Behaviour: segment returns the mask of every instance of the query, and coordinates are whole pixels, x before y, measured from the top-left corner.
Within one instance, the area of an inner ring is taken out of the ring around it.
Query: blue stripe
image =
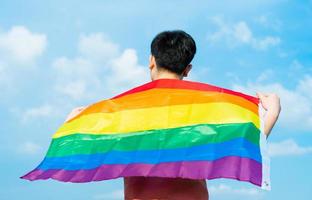
[[[104,164],[123,164],[138,163],[155,164],[163,162],[193,161],[203,160],[212,161],[227,156],[236,156],[248,158],[255,160],[261,163],[261,156],[259,146],[255,145],[243,138],[237,138],[232,140],[221,143],[208,144],[186,148],[181,148],[157,150],[131,151],[112,151],[105,153],[99,154],[79,155],[59,157],[46,157],[38,167],[38,168],[43,170],[52,169],[77,170],[80,169],[92,169]]]

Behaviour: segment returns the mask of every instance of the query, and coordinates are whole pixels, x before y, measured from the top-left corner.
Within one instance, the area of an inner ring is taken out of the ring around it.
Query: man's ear
[[[150,55],[149,58],[149,69],[152,70],[155,66],[156,65],[155,61],[155,57],[152,55]]]
[[[183,70],[183,75],[182,73],[183,77],[187,77],[188,75],[188,74],[192,68],[192,64],[188,64],[184,71]]]

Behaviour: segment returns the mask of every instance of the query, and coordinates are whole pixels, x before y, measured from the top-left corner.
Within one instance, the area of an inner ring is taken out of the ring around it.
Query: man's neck
[[[172,73],[159,73],[154,79],[154,80],[161,79],[177,79],[182,80],[183,78],[183,76],[180,76],[176,74]]]

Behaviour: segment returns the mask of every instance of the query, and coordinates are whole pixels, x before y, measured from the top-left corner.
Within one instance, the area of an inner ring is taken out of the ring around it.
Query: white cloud
[[[18,147],[18,153],[30,155],[33,155],[38,153],[41,152],[42,148],[41,146],[35,143],[30,141],[27,141],[23,143]]]
[[[256,18],[255,21],[259,23],[261,25],[267,28],[273,29],[273,30],[277,31],[281,30],[283,24],[282,21],[276,18],[271,14],[265,14],[263,15],[262,15]]]
[[[93,198],[95,200],[117,200],[124,199],[124,191],[122,190],[114,190],[109,193],[95,195]]]
[[[276,93],[280,98],[282,110],[279,118],[278,123],[283,127],[296,132],[304,130],[312,130],[312,76],[308,75],[302,78],[294,89],[285,88],[282,84],[278,83],[249,82],[245,85],[233,84],[232,87],[235,90],[241,91],[253,95],[258,91],[266,93]]]
[[[66,95],[74,99],[78,99],[82,97],[87,93],[86,90],[86,83],[82,80],[76,80],[78,81],[74,81],[70,82],[64,84],[66,85],[56,85],[55,88],[58,91],[62,94]]]
[[[304,147],[299,146],[293,139],[288,139],[283,141],[274,143],[269,143],[269,152],[270,156],[283,156],[296,155],[300,155],[312,153],[312,146]]]
[[[256,81],[259,82],[269,80],[270,77],[271,79],[272,75],[273,77],[274,71],[270,69],[267,69],[263,71],[258,77]]]
[[[246,23],[244,22],[238,22],[233,28],[233,33],[235,38],[239,41],[243,43],[249,43],[252,39],[252,33],[250,29]]]
[[[10,62],[17,63],[32,63],[39,56],[43,53],[46,47],[47,43],[47,39],[45,34],[33,33],[24,26],[13,26],[9,31],[4,33],[0,33],[0,51],[2,55],[1,58]]]
[[[30,118],[32,118],[43,117],[51,114],[53,110],[51,106],[47,105],[44,105],[39,107],[33,108],[31,108],[25,111],[24,113],[24,117],[25,119]]]
[[[74,78],[78,76],[84,76],[89,78],[94,75],[94,67],[93,63],[86,59],[82,58],[79,57],[74,59],[70,59],[65,57],[60,57],[55,60],[52,65],[53,69],[54,69],[58,72],[61,77],[62,78],[66,79],[70,77]]]
[[[126,49],[120,56],[112,60],[110,68],[112,73],[111,72],[111,77],[107,78],[108,82],[112,82],[109,84],[112,85],[114,90],[120,92],[126,88],[130,89],[129,86],[130,85],[134,86],[149,81],[149,72],[147,67],[142,66],[138,64],[138,59],[136,51],[133,49]]]
[[[64,57],[60,57],[55,60],[52,64],[56,79],[55,80],[54,87],[55,91],[63,97],[69,97],[73,99],[87,99],[94,96],[95,91],[98,91],[98,88],[101,86],[99,78],[98,69],[96,65],[91,61],[87,59],[78,57],[78,58],[71,59]]]
[[[64,103],[60,105],[56,103],[54,104],[47,103],[39,106],[29,108],[25,109],[14,108],[10,110],[12,113],[19,117],[22,123],[28,123],[29,121],[36,120],[44,118],[53,118],[57,116],[63,115],[64,110],[66,110],[66,108],[67,104]]]
[[[310,75],[305,75],[305,77],[299,81],[299,83],[297,87],[297,90],[311,100],[312,100],[312,76]]]
[[[73,99],[88,99],[103,98],[105,93],[106,98],[113,93],[121,92],[125,89],[129,89],[138,84],[143,83],[149,80],[148,68],[140,65],[138,61],[136,50],[132,49],[126,49],[119,53],[119,45],[110,41],[106,35],[102,33],[95,33],[93,34],[85,35],[81,36],[78,42],[78,56],[75,58],[60,57],[55,60],[52,65],[57,78],[54,88],[59,94],[64,95]]]
[[[119,52],[119,46],[111,41],[105,34],[101,33],[93,33],[89,35],[83,35],[81,36],[79,41],[78,48],[79,52],[86,57],[92,60],[104,62],[108,61],[108,60],[117,56]]]
[[[35,121],[37,126],[38,125],[44,125],[45,122],[47,122],[52,126],[59,126],[59,123],[61,123],[66,120],[66,115],[70,115],[68,114],[73,110],[74,106],[80,106],[82,105],[78,105],[73,101],[69,101],[64,98],[58,97],[59,98],[54,98],[47,103],[46,103],[36,106],[28,108],[22,108],[14,107],[9,109],[9,112],[18,118],[20,121],[24,126],[28,126],[30,123]],[[53,121],[57,119],[59,120],[55,121]],[[47,121],[43,122],[45,121],[43,120],[49,120]]]
[[[270,47],[277,46],[281,41],[279,37],[267,36],[261,39],[253,39],[252,44],[252,45],[255,49],[264,50],[265,50]]]
[[[262,197],[262,193],[258,189],[252,188],[234,188],[228,185],[224,184],[218,184],[220,185],[215,185],[209,186],[209,193],[211,193],[211,196],[229,196],[233,197],[233,195],[241,197],[245,197],[249,198],[258,199]]]
[[[281,41],[279,37],[272,36],[258,37],[254,36],[253,32],[245,21],[240,21],[236,23],[231,24],[224,22],[224,20],[220,17],[213,17],[212,22],[218,27],[217,31],[208,35],[208,40],[212,43],[216,43],[221,41],[225,41],[225,42],[228,46],[232,48],[241,45],[248,45],[257,50],[265,50],[271,47],[277,46]]]
[[[47,103],[37,107],[26,109],[21,111],[16,108],[17,115],[22,116],[21,120],[24,122],[41,117],[53,117],[63,115],[73,107],[70,106],[80,106],[89,104],[112,96],[138,85],[149,81],[149,73],[148,68],[139,64],[136,50],[132,49],[125,49],[119,53],[118,45],[109,40],[108,37],[101,33],[87,35],[81,36],[78,42],[78,54],[75,58],[59,57],[53,61],[51,66],[54,82],[51,82],[53,94]],[[97,56],[92,54],[97,52]]]
[[[7,68],[6,63],[0,61],[0,86],[6,82],[7,82],[6,69]]]
[[[18,77],[23,74],[24,77],[26,77],[24,73],[35,69],[37,59],[41,56],[46,48],[47,44],[47,38],[45,34],[39,33],[34,33],[30,31],[27,27],[21,26],[13,26],[10,30],[6,31],[0,30],[0,89],[4,97],[2,98],[8,98],[8,96],[16,91],[20,82]]]

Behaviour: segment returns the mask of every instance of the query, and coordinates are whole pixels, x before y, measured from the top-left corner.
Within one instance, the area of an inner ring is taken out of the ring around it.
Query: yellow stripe
[[[56,138],[76,133],[84,133],[100,135],[101,134],[106,134],[123,133],[155,129],[172,128],[183,126],[199,124],[210,124],[239,123],[252,122],[259,129],[259,116],[249,110],[231,103],[226,103],[216,103],[194,104],[181,105],[167,106],[138,109],[125,110],[112,113],[96,113],[83,116],[61,126],[57,132],[52,137]]]

